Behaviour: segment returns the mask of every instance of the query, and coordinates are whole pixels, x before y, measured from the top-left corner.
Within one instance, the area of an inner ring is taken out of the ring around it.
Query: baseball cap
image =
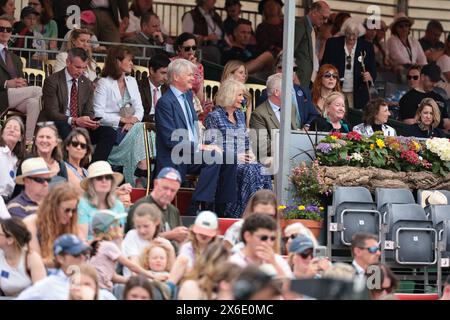
[[[127,217],[127,213],[118,214],[110,210],[100,210],[95,212],[92,221],[92,229],[98,231],[103,232],[107,232],[110,227],[119,220]]]
[[[289,252],[298,253],[304,253],[306,250],[314,248],[314,244],[310,238],[302,234],[299,234],[298,236],[293,239],[291,243],[289,248]]]
[[[34,7],[30,6],[25,6],[21,11],[20,17],[21,19],[31,14],[39,15],[39,13]]]
[[[78,255],[86,251],[91,250],[91,248],[87,245],[80,239],[76,236],[72,234],[63,234],[55,240],[53,248],[54,248],[54,254],[55,256],[63,254],[68,254],[74,256]]]
[[[432,82],[437,82],[441,81],[441,68],[433,62],[422,67],[421,74],[428,76]]]
[[[195,220],[193,227],[193,232],[196,233],[212,237],[216,236],[218,231],[218,220],[217,216],[214,212],[210,211],[203,211],[201,212],[200,212]]]
[[[157,179],[163,179],[163,178],[177,181],[181,183],[182,181],[179,171],[171,167],[164,167],[159,173],[157,177]]]

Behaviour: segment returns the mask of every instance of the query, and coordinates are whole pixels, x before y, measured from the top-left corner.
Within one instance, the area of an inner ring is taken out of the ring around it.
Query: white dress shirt
[[[280,123],[281,123],[281,111],[280,107],[271,102],[269,98],[267,101],[268,101],[277,118]]]
[[[72,118],[70,115],[70,108],[71,94],[71,90],[73,82],[72,80],[73,78],[68,72],[66,67],[65,72],[68,97],[68,101],[66,108],[65,115],[69,117],[67,121],[70,126],[72,123]],[[79,89],[78,82],[79,82],[78,79],[75,79],[75,80],[77,87],[77,94]]]
[[[352,92],[353,92],[354,70],[354,60],[355,58],[356,42],[351,52],[348,52],[346,44],[344,42],[345,58],[345,66],[344,79],[342,89],[342,91],[347,93]],[[351,55],[351,69],[347,69],[347,56]]]
[[[185,107],[185,100],[183,96],[185,94],[173,86],[170,86],[170,88],[179,102],[180,106],[185,118],[187,125],[188,123],[189,131],[189,140],[193,142],[196,142],[194,131],[195,130],[189,120],[189,115],[188,117],[187,111]]]

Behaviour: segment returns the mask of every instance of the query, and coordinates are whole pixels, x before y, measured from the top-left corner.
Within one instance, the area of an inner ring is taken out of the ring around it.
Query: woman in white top
[[[66,62],[68,55],[68,50],[75,47],[84,49],[88,54],[88,64],[87,68],[84,73],[84,74],[89,80],[94,81],[97,77],[96,69],[97,65],[95,61],[92,57],[92,46],[91,44],[92,32],[87,29],[75,29],[72,30],[67,43],[67,50],[66,52],[61,52],[57,54],[55,64],[53,68],[53,72],[57,72],[64,69],[66,66]]]
[[[11,196],[15,186],[15,178],[19,161],[23,159],[25,152],[25,148],[24,125],[22,121],[19,117],[11,117],[6,120],[0,133],[0,195],[7,201]]]
[[[31,235],[22,221],[18,218],[0,220],[0,290],[7,296],[16,296],[22,291],[36,282],[46,277],[46,272],[44,264],[39,254],[28,249],[28,243],[31,239]]]
[[[418,40],[415,39],[410,36],[411,27],[414,23],[413,19],[409,18],[403,13],[398,13],[395,17],[393,22],[390,27],[392,35],[387,42],[387,50],[391,61],[394,67],[398,70],[403,70],[404,66],[408,66],[414,64],[424,65],[427,64],[427,60],[423,50]]]
[[[381,98],[377,98],[369,101],[364,110],[363,117],[362,116],[363,123],[356,125],[352,130],[369,137],[372,136],[375,132],[379,131],[383,132],[384,136],[396,136],[396,132],[395,129],[387,125],[386,124],[390,115],[390,110],[389,112],[388,106],[385,100]]]

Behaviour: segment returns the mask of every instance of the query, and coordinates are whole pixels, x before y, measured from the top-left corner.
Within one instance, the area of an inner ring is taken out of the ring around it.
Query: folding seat
[[[338,227],[335,231],[334,236],[334,244],[339,245],[350,246],[352,237],[356,233],[362,232],[379,235],[381,224],[381,216],[376,206],[368,189],[361,187],[335,187],[333,194],[333,201],[332,206],[334,215],[332,222],[336,222]]]
[[[437,247],[437,233],[433,226],[432,221],[429,221],[423,208],[419,205],[414,203],[406,204],[389,203],[384,205],[385,211],[382,212],[383,216],[383,223],[386,231],[385,238],[384,254],[386,260],[401,265],[408,265],[421,266],[432,265],[436,263]]]
[[[376,188],[375,193],[375,200],[377,205],[377,209],[379,210],[382,215],[386,208],[389,203],[402,204],[414,204],[415,202],[414,197],[411,191],[407,189],[382,188],[381,188]]]

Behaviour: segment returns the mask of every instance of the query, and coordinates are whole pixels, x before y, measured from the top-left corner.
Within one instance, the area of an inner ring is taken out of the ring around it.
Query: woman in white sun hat
[[[191,227],[189,233],[189,241],[182,245],[180,249],[176,260],[170,274],[169,281],[176,284],[186,276],[192,269],[195,263],[208,247],[212,243],[217,239],[218,231],[218,219],[216,213],[209,211],[201,211],[195,219],[195,223]]]
[[[105,161],[97,161],[89,165],[87,177],[81,181],[81,188],[85,191],[78,205],[78,221],[80,232],[80,237],[84,240],[92,240],[93,235],[91,225],[94,213],[99,210],[108,209],[117,214],[122,214],[126,212],[124,205],[117,197],[115,193],[116,188],[123,181],[123,175],[120,173],[113,172],[109,163]],[[125,220],[120,222],[124,224]]]

